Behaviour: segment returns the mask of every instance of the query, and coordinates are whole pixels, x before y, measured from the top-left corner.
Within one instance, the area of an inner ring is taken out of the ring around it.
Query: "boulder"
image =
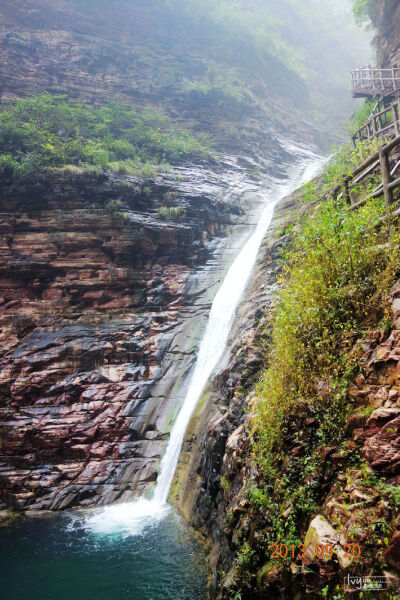
[[[302,567],[303,577],[308,589],[314,589],[323,587],[330,580],[337,569],[337,561],[339,562],[340,568],[345,569],[351,564],[351,559],[344,558],[345,552],[340,543],[340,534],[323,515],[317,515],[310,524],[306,534],[304,542],[305,550],[305,555],[302,561]],[[325,550],[329,546],[333,548],[333,553],[331,557],[327,556]]]

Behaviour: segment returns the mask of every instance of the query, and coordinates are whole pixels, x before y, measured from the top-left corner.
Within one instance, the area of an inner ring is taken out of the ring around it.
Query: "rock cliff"
[[[212,134],[219,155],[213,164],[185,165],[151,183],[104,174],[55,173],[23,185],[0,185],[0,313],[2,346],[0,356],[0,478],[1,506],[17,509],[53,509],[104,504],[145,492],[156,479],[160,455],[182,393],[182,383],[191,364],[213,293],[234,254],[258,214],[265,174],[281,179],[292,159],[281,138],[301,139],[302,143],[331,143],[328,131],[315,126],[312,92],[300,74],[268,51],[261,61],[259,53],[245,38],[229,35],[224,27],[172,8],[170,2],[66,0],[5,0],[0,6],[0,97],[3,104],[44,90],[100,106],[114,99],[169,115],[176,124]],[[198,431],[203,431],[205,414],[212,418],[222,410],[225,415],[214,431],[226,428],[226,439],[243,419],[240,395],[243,372],[256,378],[265,303],[270,302],[269,287],[259,294],[260,279],[252,288],[254,295],[246,305],[247,322],[232,338],[233,370],[229,366],[218,378],[214,401],[206,403]],[[219,452],[209,449],[208,467],[213,494],[219,493],[220,469],[225,443],[223,435]],[[298,15],[291,2],[274,2],[294,31]],[[164,222],[157,210],[166,204],[183,209],[185,217]],[[309,51],[307,17],[301,16],[306,34],[294,42]],[[264,267],[276,271],[277,252],[266,255]],[[203,478],[198,453],[191,454],[198,482]],[[196,502],[197,487],[186,486],[188,501]],[[242,337],[252,349],[241,354]],[[320,46],[330,57],[330,43]],[[262,317],[258,329],[253,324]]]
[[[315,0],[307,9],[294,0],[270,0],[268,8],[261,0],[254,0],[252,8],[260,12],[261,23],[270,21],[270,32],[246,30],[248,22],[246,3],[237,3],[243,13],[232,17],[232,31],[221,17],[216,20],[209,15],[219,8],[213,3],[154,0],[69,0],[4,0],[0,8],[0,102],[6,102],[43,91],[60,94],[102,105],[117,98],[131,104],[146,106],[171,116],[174,121],[195,129],[212,133],[219,147],[229,148],[240,154],[264,156],[268,164],[271,159],[267,132],[276,131],[292,139],[317,143],[325,148],[343,136],[342,123],[353,106],[347,92],[347,73],[356,60],[354,39],[364,55],[368,55],[368,36],[359,33],[351,22],[350,1],[338,3],[326,13]],[[337,127],[326,126],[334,114],[340,122]],[[321,94],[321,77],[327,87],[325,95]],[[229,4],[220,7],[229,16]]]
[[[222,25],[178,2],[117,0],[113,2],[86,0],[5,0],[0,6],[0,97],[2,104],[45,91],[99,106],[118,99],[129,105],[169,115],[175,124],[211,134],[219,155],[210,164],[182,166],[150,183],[132,178],[59,171],[26,184],[0,185],[0,313],[2,346],[0,356],[0,482],[1,506],[17,509],[53,509],[104,504],[145,492],[156,479],[160,454],[180,400],[184,378],[192,361],[216,285],[257,215],[262,198],[263,174],[284,178],[286,165],[292,160],[280,137],[301,138],[304,144],[328,139],[315,125],[310,90],[302,77],[268,50],[262,55],[246,36],[233,35]],[[275,3],[294,28],[297,14],[290,2]],[[157,209],[167,206],[180,209],[181,218],[163,221]],[[303,46],[308,35],[295,42]]]
[[[377,30],[377,34],[375,38],[374,43],[378,51],[378,62],[384,67],[398,66],[400,63],[400,30],[399,26],[400,12],[400,8],[396,0],[378,0],[368,5],[368,12],[373,25]]]
[[[222,35],[220,28],[207,23],[203,25],[186,15],[184,10],[172,10],[163,0],[144,0],[109,2],[88,0],[56,3],[46,0],[6,0],[0,8],[0,47],[2,52],[0,97],[2,102],[44,91],[56,94],[67,94],[71,97],[102,105],[117,98],[127,103],[149,107],[158,112],[166,113],[176,121],[198,130],[212,132],[224,147],[228,145],[237,151],[254,155],[256,151],[270,160],[268,145],[265,141],[265,127],[259,127],[266,118],[270,128],[295,132],[310,140],[318,138],[319,132],[302,123],[301,107],[310,105],[307,89],[302,80],[272,57],[265,70],[259,71],[248,47],[231,48]],[[247,97],[245,102],[224,92],[222,85],[204,93],[200,90],[185,90],[183,82],[200,79],[206,75],[211,64],[217,75],[221,68],[232,75],[233,84],[240,88],[242,78],[248,79],[257,91]]]
[[[240,223],[246,213],[246,220],[257,207],[257,186],[245,187],[246,176],[224,164],[225,175],[197,170],[181,169],[180,183],[168,175],[149,186],[139,181],[117,181],[105,175],[53,175],[32,186],[3,186],[0,204],[1,250],[0,300],[1,304],[1,406],[0,410],[1,454],[0,480],[3,505],[15,508],[58,509],[73,505],[102,504],[143,492],[156,477],[162,444],[179,400],[179,387],[193,356],[193,332],[200,331],[213,289],[242,236],[245,225]],[[185,220],[164,222],[156,212],[174,190],[174,203],[186,208]],[[235,180],[236,190],[227,182]]]
[[[177,124],[213,133],[217,147],[228,147],[233,155],[221,155],[208,165],[184,165],[150,183],[132,178],[60,172],[23,185],[0,185],[0,311],[1,329],[0,420],[0,482],[1,506],[17,509],[55,509],[108,503],[141,494],[155,481],[162,448],[179,404],[185,374],[190,367],[215,288],[257,213],[261,200],[259,170],[283,177],[283,163],[290,159],[277,138],[276,130],[288,129],[311,140],[319,135],[315,128],[302,122],[292,98],[304,106],[310,102],[303,82],[271,57],[270,70],[256,75],[261,90],[244,103],[214,88],[207,94],[182,89],[183,80],[206,74],[211,61],[218,69],[235,60],[244,74],[255,57],[225,44],[219,27],[204,28],[182,11],[171,10],[169,3],[120,0],[116,2],[20,0],[2,3],[0,10],[0,45],[2,50],[0,96],[3,103],[46,90],[99,106],[116,99],[160,113],[168,113]],[[181,209],[181,217],[164,222],[157,209],[167,206]],[[286,84],[278,90],[282,76]]]

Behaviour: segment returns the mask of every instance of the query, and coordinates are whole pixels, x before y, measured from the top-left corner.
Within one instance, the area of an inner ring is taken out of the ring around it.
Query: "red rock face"
[[[377,34],[375,44],[377,48],[379,62],[385,67],[390,67],[394,65],[398,66],[400,55],[400,30],[399,26],[400,20],[400,8],[397,0],[378,0],[367,7],[374,26],[377,30]]]
[[[389,337],[383,341],[379,338],[379,332],[372,336],[370,341],[365,347],[363,372],[356,380],[351,392],[358,406],[374,409],[369,418],[365,417],[357,425],[353,432],[354,441],[363,442],[363,453],[366,460],[373,469],[383,474],[390,475],[400,474],[400,340],[399,317],[400,285],[396,284],[392,292],[391,298],[394,328]]]
[[[202,240],[207,238],[206,229],[211,226],[218,230],[211,201],[203,200],[202,211],[187,204],[188,223],[164,223],[156,215],[162,190],[154,188],[150,197],[136,190],[112,184],[103,177],[92,176],[75,182],[52,179],[33,189],[3,189],[0,202],[0,322],[1,326],[0,379],[0,492],[3,505],[21,509],[60,509],[73,505],[103,504],[141,492],[155,479],[168,416],[159,407],[172,411],[166,398],[154,387],[171,367],[171,359],[178,365],[180,356],[168,353],[180,324],[188,276],[207,255]],[[111,199],[119,199],[124,214],[109,209]],[[195,206],[199,198],[191,198]]]
[[[358,344],[355,350],[361,352],[362,370],[349,390],[356,406],[348,424],[352,439],[348,443],[349,449],[360,448],[371,473],[376,472],[383,476],[388,486],[398,485],[400,481],[400,312],[400,284],[396,283],[389,298],[392,309],[393,329],[387,338],[382,331],[370,332],[363,341]],[[309,544],[313,534],[313,526],[318,519],[337,537],[337,553],[339,566],[343,573],[350,568],[364,568],[363,564],[359,565],[351,558],[346,562],[343,558],[347,543],[353,538],[364,549],[370,542],[371,532],[381,524],[385,525],[387,549],[382,551],[382,540],[376,544],[377,564],[384,563],[395,572],[384,571],[387,585],[398,589],[398,570],[400,566],[400,532],[398,528],[398,510],[393,511],[382,491],[366,482],[362,471],[348,467],[345,474],[339,474],[328,494],[321,509],[321,515],[311,522],[306,536],[307,556],[303,561],[304,579],[310,593],[321,588],[333,575],[338,566],[333,567],[333,562],[322,564],[314,557],[308,558],[313,547]],[[324,528],[319,525],[317,535],[323,540]]]
[[[386,557],[388,564],[398,570],[400,570],[400,531],[395,531],[391,539],[386,555]]]

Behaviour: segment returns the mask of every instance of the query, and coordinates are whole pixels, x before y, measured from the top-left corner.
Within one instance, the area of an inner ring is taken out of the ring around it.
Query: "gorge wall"
[[[374,42],[378,52],[378,62],[384,67],[398,66],[400,58],[400,31],[399,26],[400,8],[396,0],[378,0],[369,4],[368,9],[368,13],[374,27],[378,29]]]
[[[400,581],[399,574],[400,566],[398,550],[399,524],[397,511],[387,499],[385,486],[399,486],[399,392],[400,370],[399,339],[399,283],[395,285],[387,301],[387,309],[391,316],[391,327],[365,332],[352,350],[359,356],[361,368],[349,391],[352,408],[347,424],[347,447],[321,447],[322,471],[310,472],[310,478],[318,482],[319,496],[317,511],[312,519],[303,521],[299,534],[304,546],[304,557],[287,563],[270,560],[270,551],[265,545],[264,534],[271,527],[274,511],[253,502],[249,491],[263,486],[263,477],[253,461],[251,416],[257,396],[256,385],[265,366],[265,350],[268,343],[282,253],[291,236],[284,231],[300,217],[296,193],[278,204],[272,225],[264,241],[254,279],[240,311],[239,322],[233,335],[224,366],[210,385],[202,405],[191,422],[170,498],[205,539],[208,548],[209,586],[210,597],[223,599],[239,593],[242,598],[294,599],[323,597],[322,591],[333,581],[338,582],[338,595],[352,592],[343,583],[346,575],[370,568],[380,569],[387,591],[383,597],[391,598]],[[281,477],[290,477],[297,472],[305,448],[316,432],[316,416],[312,410],[305,414],[292,415],[285,443],[285,462]],[[339,557],[335,560],[317,559],[316,544],[331,544]],[[346,555],[348,540],[358,540],[363,555],[360,561]],[[369,467],[369,472],[351,466],[353,458],[359,452]],[[290,505],[279,494],[270,498],[273,505],[290,512]],[[377,490],[373,473],[385,478],[385,484]],[[315,210],[314,206],[301,205],[304,213]],[[244,562],[244,547],[249,558]],[[284,538],[276,543],[287,543]]]
[[[293,158],[280,138],[297,138],[304,144],[328,144],[337,134],[317,126],[315,94],[293,56],[302,47],[317,74],[325,57],[333,60],[330,51],[335,35],[322,39],[317,61],[312,58],[310,18],[290,1],[273,5],[289,26],[282,31],[282,22],[266,15],[266,23],[279,29],[263,32],[279,45],[260,44],[239,12],[240,26],[215,14],[215,4],[133,0],[97,1],[4,0],[0,7],[0,97],[3,104],[46,91],[97,106],[117,100],[170,117],[176,125],[209,134],[216,150],[215,157],[201,163],[180,165],[151,181],[105,172],[79,175],[79,168],[44,174],[24,183],[0,183],[0,267],[1,372],[0,377],[0,507],[18,510],[56,509],[112,503],[145,492],[155,481],[162,449],[180,402],[186,373],[191,366],[213,294],[229,263],[256,219],[264,196],[265,175],[283,179]],[[344,117],[348,89],[334,77],[330,82],[336,110]],[[179,217],[164,221],[157,210],[166,206],[179,210]],[[350,59],[347,51],[338,54],[337,70],[341,71]],[[304,35],[292,37],[298,18],[304,23]],[[263,16],[263,4],[253,5]]]
[[[256,185],[251,190],[245,176],[225,165],[224,175],[199,170],[197,186],[193,168],[188,171],[190,186],[182,175],[180,184],[169,175],[144,188],[138,181],[114,181],[105,175],[55,176],[33,186],[3,188],[1,202],[1,340],[1,496],[3,505],[18,509],[61,509],[72,505],[105,504],[141,493],[156,479],[161,450],[180,399],[182,383],[193,358],[195,340],[205,318],[213,290],[247,228],[242,217],[250,218],[258,203]],[[163,222],[156,211],[173,188],[178,204],[185,208],[185,222]],[[235,195],[229,199],[232,189],[224,178],[236,181]]]
[[[264,167],[273,169],[269,154],[268,131],[276,130],[288,137],[329,147],[333,140],[343,138],[342,123],[353,108],[348,92],[347,73],[358,61],[354,40],[358,46],[358,53],[369,57],[368,34],[357,31],[351,17],[351,0],[331,3],[327,11],[315,0],[307,8],[293,0],[271,0],[268,6],[258,0],[251,4],[256,17],[252,24],[245,2],[233,5],[194,0],[189,3],[178,0],[117,0],[113,2],[102,0],[58,0],[4,0],[0,9],[0,46],[2,54],[0,69],[0,98],[3,103],[43,91],[70,96],[98,104],[117,99],[133,104],[151,107],[157,112],[167,113],[177,122],[201,131],[211,132],[219,147],[230,148],[239,154],[265,156]],[[336,126],[326,124],[334,115]],[[324,82],[325,96],[321,93],[321,78]]]
[[[397,500],[391,495],[400,483],[399,443],[400,402],[399,305],[399,281],[395,284],[382,307],[387,320],[375,329],[361,332],[351,352],[358,357],[360,368],[348,391],[348,401],[351,408],[346,427],[345,445],[320,447],[321,469],[309,472],[309,482],[318,486],[317,506],[311,519],[304,519],[295,535],[304,543],[304,555],[290,560],[271,560],[271,551],[266,544],[267,534],[273,527],[277,509],[285,519],[293,508],[278,491],[270,499],[269,507],[253,501],[252,492],[265,484],[253,458],[252,434],[252,415],[257,397],[257,383],[266,366],[275,298],[284,250],[291,238],[290,230],[301,226],[301,210],[309,214],[318,209],[318,204],[298,205],[299,191],[278,204],[272,224],[265,238],[253,280],[241,308],[224,364],[210,385],[189,429],[170,498],[206,540],[209,554],[209,589],[211,598],[271,599],[300,600],[304,598],[351,598],[359,595],[344,581],[347,575],[372,573],[382,578],[383,592],[364,592],[364,597],[397,598],[400,584],[399,521]],[[300,410],[298,415],[293,412],[287,427],[281,478],[295,478],[309,441],[316,435],[318,415]],[[397,64],[399,47],[398,2],[371,2],[370,16],[378,31],[376,38],[381,64],[385,66]],[[317,544],[331,544],[337,557],[329,559],[317,556]],[[349,542],[358,541],[362,554],[360,559],[348,554]],[[290,544],[285,538],[276,538],[276,544]],[[363,457],[364,468],[358,467],[356,457]]]
[[[262,119],[267,119],[282,130],[294,128],[310,139],[318,135],[316,128],[310,135],[309,128],[301,125],[301,107],[311,105],[304,82],[272,56],[266,65],[260,68],[255,65],[254,51],[242,41],[236,49],[216,25],[198,21],[179,6],[172,8],[163,0],[143,1],[119,0],[113,3],[90,0],[54,3],[47,0],[4,2],[0,10],[0,45],[2,53],[0,98],[5,102],[37,92],[66,93],[71,97],[102,105],[117,98],[131,104],[150,107],[156,112],[166,113],[177,122],[201,131],[213,132],[220,144],[227,145],[251,156],[264,151],[266,159],[270,159],[268,144],[264,143],[265,127],[260,127]],[[242,79],[249,80],[257,92],[240,96],[245,89]],[[208,86],[208,69],[217,84]],[[197,87],[186,82],[200,82]],[[235,85],[239,90],[239,95],[233,92]],[[253,76],[247,75],[250,67]]]

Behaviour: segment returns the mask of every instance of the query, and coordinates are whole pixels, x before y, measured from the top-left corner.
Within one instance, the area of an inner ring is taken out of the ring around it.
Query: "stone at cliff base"
[[[385,557],[388,564],[398,570],[400,570],[400,531],[395,531],[390,541]]]
[[[351,563],[351,560],[344,557],[345,553],[339,542],[340,537],[340,533],[336,531],[323,515],[318,515],[311,522],[306,535],[304,543],[305,547],[305,556],[302,561],[302,565],[303,577],[308,588],[315,588],[321,586],[324,580],[329,580],[333,575],[336,569],[335,560],[338,559],[340,567],[345,570]],[[317,554],[317,549],[324,549],[328,545],[332,546],[334,552],[331,558],[326,557],[323,551],[320,559]]]
[[[271,564],[267,563],[258,571],[257,576],[257,586],[260,592],[271,587],[269,586],[279,583],[281,579],[284,569],[282,565],[275,564]]]

